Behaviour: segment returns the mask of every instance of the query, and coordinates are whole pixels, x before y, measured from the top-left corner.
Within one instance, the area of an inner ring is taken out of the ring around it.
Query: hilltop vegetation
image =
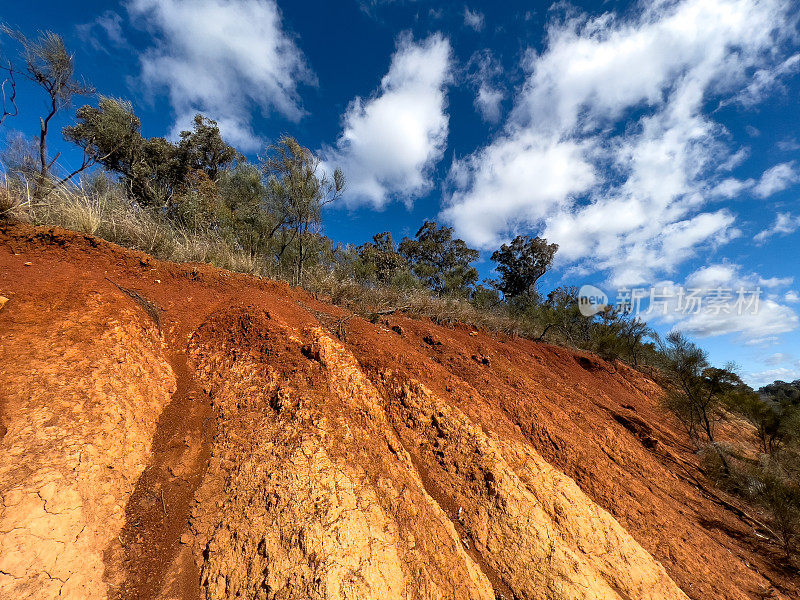
[[[69,173],[58,173],[58,156],[49,155],[52,118],[69,108],[75,97],[94,95],[93,89],[76,77],[74,59],[58,35],[47,31],[33,41],[6,27],[3,31],[20,43],[20,56],[8,65],[1,123],[7,127],[19,111],[15,83],[22,76],[38,84],[49,103],[36,136],[10,135],[1,156],[6,181],[0,190],[0,215],[5,218],[66,227],[175,261],[197,261],[298,285],[368,318],[396,311],[428,317],[439,323],[462,323],[588,350],[612,363],[620,359],[661,379],[669,393],[663,405],[674,414],[706,457],[707,472],[720,486],[759,507],[790,562],[797,549],[800,524],[800,383],[777,382],[756,392],[743,383],[732,366],[714,368],[703,351],[677,333],[662,341],[642,320],[625,311],[609,308],[590,318],[579,313],[577,288],[562,285],[546,294],[536,285],[554,261],[559,246],[539,237],[520,235],[491,254],[499,278],[480,282],[474,263],[480,255],[446,225],[426,220],[413,237],[396,242],[389,231],[376,233],[370,242],[357,246],[339,244],[324,235],[324,209],[346,194],[346,172],[325,172],[318,156],[291,136],[283,135],[254,163],[224,141],[215,120],[197,114],[190,130],[181,132],[177,140],[142,135],[142,124],[128,101],[103,96],[76,109],[74,122],[61,133],[82,152],[82,163]],[[739,429],[741,440],[719,440],[719,424],[736,419],[750,425]]]

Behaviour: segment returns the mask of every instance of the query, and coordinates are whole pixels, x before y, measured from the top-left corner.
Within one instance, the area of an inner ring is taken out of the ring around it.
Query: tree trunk
[[[48,181],[50,165],[48,161],[47,152],[47,137],[49,130],[49,123],[58,110],[55,96],[51,96],[51,106],[49,114],[44,118],[40,120],[40,141],[39,145],[40,159],[40,171],[34,197],[38,199],[42,198]]]

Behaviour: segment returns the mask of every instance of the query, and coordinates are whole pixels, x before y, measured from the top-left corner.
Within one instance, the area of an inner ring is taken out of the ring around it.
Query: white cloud
[[[464,9],[464,24],[479,33],[484,28],[485,22],[485,16],[478,10],[473,11],[465,6]]]
[[[585,270],[608,270],[614,283],[650,281],[659,272],[670,272],[703,246],[718,245],[738,235],[733,214],[727,210],[708,211],[708,203],[716,197],[731,195],[753,184],[729,181],[720,188],[717,168],[737,163],[727,131],[705,113],[709,97],[730,98],[746,87],[753,69],[767,69],[783,59],[777,49],[793,27],[793,20],[786,0],[686,0],[641,4],[635,17],[624,19],[610,13],[593,19],[582,14],[550,27],[546,47],[541,53],[529,52],[526,59],[527,78],[504,128],[488,146],[454,162],[443,215],[468,242],[490,249],[519,231],[537,230],[561,245],[559,260]]]
[[[794,183],[800,181],[800,173],[793,162],[789,162],[776,165],[764,172],[759,182],[754,189],[755,194],[762,198],[768,197],[787,188]]]
[[[800,174],[794,162],[788,162],[775,165],[764,171],[758,181],[751,178],[741,180],[734,177],[730,177],[716,183],[708,190],[708,196],[712,198],[717,197],[731,199],[736,197],[747,191],[751,191],[755,196],[764,199],[787,188],[800,180]],[[732,155],[722,164],[717,168],[718,172],[732,169],[748,156],[749,151],[744,152],[740,151]]]
[[[483,82],[479,87],[475,100],[475,106],[482,116],[484,120],[491,123],[495,123],[499,121],[501,114],[501,105],[505,95],[503,91]]]
[[[754,236],[754,240],[759,244],[763,244],[769,237],[776,235],[787,235],[795,232],[800,226],[800,216],[795,216],[787,212],[777,213],[774,224],[771,227],[760,232]]]
[[[502,66],[495,58],[490,50],[487,49],[473,54],[466,67],[468,81],[477,88],[474,104],[475,108],[481,115],[484,121],[491,123],[498,123],[501,117],[502,103],[507,94],[498,82],[503,72]]]
[[[775,144],[779,149],[785,152],[800,150],[800,144],[794,139],[789,139],[785,140],[779,141]]]
[[[784,297],[784,301],[788,303],[800,303],[800,294],[794,290],[790,290],[785,293]]]
[[[759,103],[764,96],[769,93],[775,88],[780,86],[780,78],[793,74],[800,70],[800,54],[794,54],[779,64],[771,67],[759,69],[752,74],[750,83],[741,93],[737,95],[736,100],[747,106],[752,106]]]
[[[759,388],[779,380],[791,382],[800,378],[800,363],[792,366],[769,369],[758,372],[745,373],[743,379],[754,388]]]
[[[686,278],[687,286],[692,287],[707,289],[718,286],[724,286],[729,285],[736,280],[740,269],[738,265],[726,263],[705,266],[695,271]]]
[[[726,314],[701,313],[679,322],[677,327],[699,337],[706,337],[722,335],[730,333],[739,333],[741,340],[756,343],[767,338],[795,330],[798,326],[798,315],[788,307],[769,299],[760,302],[756,315],[746,311],[742,314],[732,311]],[[754,289],[751,282],[746,279],[735,279],[720,285],[734,290],[734,295],[738,289],[743,288],[748,291]]]
[[[280,12],[274,0],[128,0],[127,7],[132,17],[153,35],[155,45],[141,56],[141,78],[151,90],[166,89],[176,116],[176,131],[198,111],[219,121],[223,134],[229,142],[246,151],[257,150],[262,143],[250,126],[251,112],[255,107],[265,114],[275,111],[292,120],[297,120],[304,114],[297,91],[299,82],[313,83],[313,77],[301,52],[283,28]]]
[[[730,156],[730,157],[720,164],[717,170],[722,171],[730,171],[732,170],[744,162],[750,155],[750,148],[746,146],[741,148]]]
[[[719,197],[729,199],[735,198],[745,191],[752,188],[755,184],[755,181],[751,179],[741,180],[734,178],[727,178],[713,186],[709,193],[710,197]]]
[[[768,288],[785,287],[791,285],[795,279],[792,277],[776,277],[766,278],[760,277],[758,280],[759,286]]]
[[[351,102],[343,118],[343,130],[334,148],[323,148],[323,154],[326,170],[339,165],[347,177],[347,198],[350,203],[368,202],[379,208],[396,197],[408,201],[432,188],[430,171],[441,158],[446,146],[448,130],[448,116],[446,112],[446,86],[451,78],[451,48],[448,40],[437,34],[417,43],[407,35],[400,38],[388,72],[381,81],[380,90],[367,100],[357,97]]]
[[[109,45],[119,48],[127,47],[128,43],[122,29],[123,18],[113,10],[107,10],[90,23],[82,24],[76,26],[77,33],[81,39],[89,43],[93,49],[109,53],[108,48]]]
[[[596,176],[591,164],[583,158],[584,149],[579,143],[550,141],[520,131],[520,134],[499,139],[476,154],[453,163],[450,175],[458,190],[453,194],[450,207],[442,211],[445,219],[454,224],[459,232],[471,242],[482,247],[490,247],[496,243],[498,232],[513,229],[517,222],[536,222],[545,218],[560,206],[565,197],[587,191],[595,182]],[[466,188],[470,193],[462,192]]]
[[[758,181],[751,178],[741,180],[734,177],[729,177],[714,184],[708,191],[708,196],[712,198],[716,197],[730,199],[734,198],[747,191],[751,191],[755,196],[764,199],[787,188],[800,180],[800,174],[794,162],[788,162],[775,165],[764,171]],[[748,155],[749,151],[743,154],[741,150],[733,155],[717,168],[718,171],[726,171],[735,167]]]
[[[775,353],[765,358],[763,362],[768,365],[778,365],[789,362],[793,360],[792,356],[786,353]]]
[[[674,328],[698,337],[710,337],[736,333],[740,342],[749,345],[763,345],[777,340],[779,335],[797,329],[800,320],[793,310],[771,298],[764,298],[760,287],[765,280],[754,275],[743,274],[739,265],[725,263],[712,265],[696,270],[685,279],[684,290],[699,290],[698,295],[703,298],[697,310],[689,314],[674,309],[678,301],[678,288],[670,282],[659,284],[672,291],[673,300],[666,316],[658,318],[668,323],[672,323]]]
[[[758,337],[742,342],[746,346],[765,348],[775,345],[779,342],[779,336],[764,336],[762,337]]]

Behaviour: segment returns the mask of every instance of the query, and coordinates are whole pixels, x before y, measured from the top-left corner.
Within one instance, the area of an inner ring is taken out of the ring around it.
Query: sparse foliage
[[[65,139],[73,142],[83,149],[85,156],[109,170],[122,176],[129,195],[145,207],[163,207],[177,190],[182,178],[176,166],[176,147],[163,138],[144,139],[141,134],[141,122],[135,115],[131,104],[121,100],[105,97],[100,99],[98,107],[83,106],[77,110],[77,125],[64,128]]]
[[[38,144],[35,139],[26,136],[19,132],[12,131],[6,136],[5,146],[0,153],[0,160],[7,179],[9,183],[22,184],[23,181],[30,181],[34,180],[38,171]]]
[[[407,263],[404,257],[397,250],[390,232],[383,232],[373,236],[373,240],[358,247],[357,251],[366,271],[367,277],[373,276],[380,284],[390,284],[399,273],[407,268]]]
[[[476,285],[471,295],[470,301],[472,305],[481,310],[488,311],[496,310],[501,303],[500,295],[496,289],[482,285]]]
[[[0,115],[0,126],[4,123],[8,117],[13,117],[18,116],[19,110],[16,101],[17,90],[16,83],[14,65],[10,61],[4,69],[8,72],[8,77],[4,79],[0,85],[0,101],[2,104],[2,115]]]
[[[294,281],[300,283],[303,279],[303,271],[321,228],[323,207],[339,199],[344,191],[345,181],[342,171],[337,168],[331,178],[320,170],[320,161],[309,149],[302,146],[293,137],[283,136],[276,144],[269,148],[267,157],[262,164],[270,207],[278,217],[277,231],[281,233],[280,247],[276,256],[279,261],[290,248],[294,256]]]
[[[743,417],[753,425],[763,453],[773,456],[787,444],[800,440],[800,381],[792,383],[778,381],[762,388],[756,393],[742,394],[733,399],[730,404],[730,409]]]
[[[141,123],[134,113],[132,105],[126,101],[103,97],[96,107],[85,105],[77,110],[78,124],[64,128],[64,138],[79,146],[84,152],[84,164],[101,164],[107,169],[122,176],[131,197],[147,207],[168,207],[172,210],[186,216],[188,203],[194,201],[206,207],[202,210],[213,212],[213,202],[202,201],[203,194],[216,193],[212,184],[216,184],[222,172],[230,168],[239,156],[238,152],[223,141],[216,123],[199,115],[195,117],[193,130],[181,132],[181,141],[176,145],[161,137],[145,138],[141,135]],[[181,194],[187,194],[187,198],[176,198]]]
[[[787,560],[790,560],[797,551],[800,538],[800,485],[797,480],[790,479],[783,473],[778,472],[773,466],[757,472],[756,478],[755,499],[767,513],[770,525],[783,549]]]
[[[38,85],[48,96],[48,111],[40,120],[39,155],[39,171],[37,183],[37,193],[41,195],[50,183],[50,171],[58,156],[50,160],[47,150],[47,140],[52,120],[60,110],[70,105],[75,96],[94,94],[94,89],[86,83],[75,78],[75,66],[74,55],[68,51],[61,36],[50,31],[41,32],[36,40],[30,40],[23,33],[3,25],[1,30],[21,44],[23,50],[22,55],[28,77]],[[70,179],[78,172],[85,170],[88,166],[85,161],[75,172],[62,179],[62,183]]]
[[[236,149],[225,143],[221,136],[217,122],[198,114],[194,117],[192,130],[182,131],[180,135],[180,142],[178,143],[176,157],[180,165],[179,170],[184,172],[201,171],[212,181],[217,181],[221,172],[231,167],[240,156]]]
[[[716,443],[715,432],[717,424],[725,418],[727,406],[732,402],[731,398],[747,392],[748,388],[730,366],[722,369],[709,366],[706,352],[687,340],[680,332],[673,332],[668,335],[663,352],[665,372],[669,379],[671,386],[664,404],[682,422],[690,436],[697,439],[702,433],[718,455],[726,474],[729,472],[729,465],[724,453]]]

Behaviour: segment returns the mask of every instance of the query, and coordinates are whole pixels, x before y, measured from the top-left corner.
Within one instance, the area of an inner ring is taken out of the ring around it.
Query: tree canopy
[[[311,246],[317,238],[322,222],[322,207],[340,198],[345,188],[345,177],[339,168],[330,176],[320,170],[320,159],[290,136],[282,136],[278,142],[269,148],[267,158],[262,161],[262,170],[266,179],[266,185],[272,209],[278,216],[278,226],[282,233],[282,243],[278,259],[291,247],[295,255],[295,276],[298,283],[302,281],[304,266],[308,259]]]
[[[478,258],[479,252],[468,247],[462,239],[453,239],[453,228],[439,225],[432,221],[425,221],[416,234],[414,239],[404,238],[399,247],[399,252],[410,264],[413,273],[438,295],[442,296],[447,294],[466,295],[468,291],[478,280],[478,271],[469,264]]]
[[[109,170],[123,176],[130,196],[145,206],[166,206],[181,187],[191,183],[190,173],[201,172],[211,181],[216,182],[222,170],[230,167],[239,156],[238,152],[223,141],[216,122],[198,115],[194,119],[193,130],[181,132],[179,144],[174,144],[162,137],[144,138],[141,133],[141,123],[129,102],[103,96],[96,107],[86,105],[78,108],[76,125],[64,128],[64,138],[81,147],[86,155]]]
[[[495,287],[508,299],[512,299],[527,295],[534,295],[536,282],[547,272],[558,249],[558,244],[549,244],[545,238],[519,235],[509,244],[504,244],[492,254],[491,260],[497,263],[496,269],[500,275],[499,281],[494,282]]]
[[[408,267],[405,258],[397,251],[391,232],[383,232],[373,236],[372,241],[359,246],[357,251],[368,272],[373,275],[378,282],[385,284],[390,283],[400,271]]]

